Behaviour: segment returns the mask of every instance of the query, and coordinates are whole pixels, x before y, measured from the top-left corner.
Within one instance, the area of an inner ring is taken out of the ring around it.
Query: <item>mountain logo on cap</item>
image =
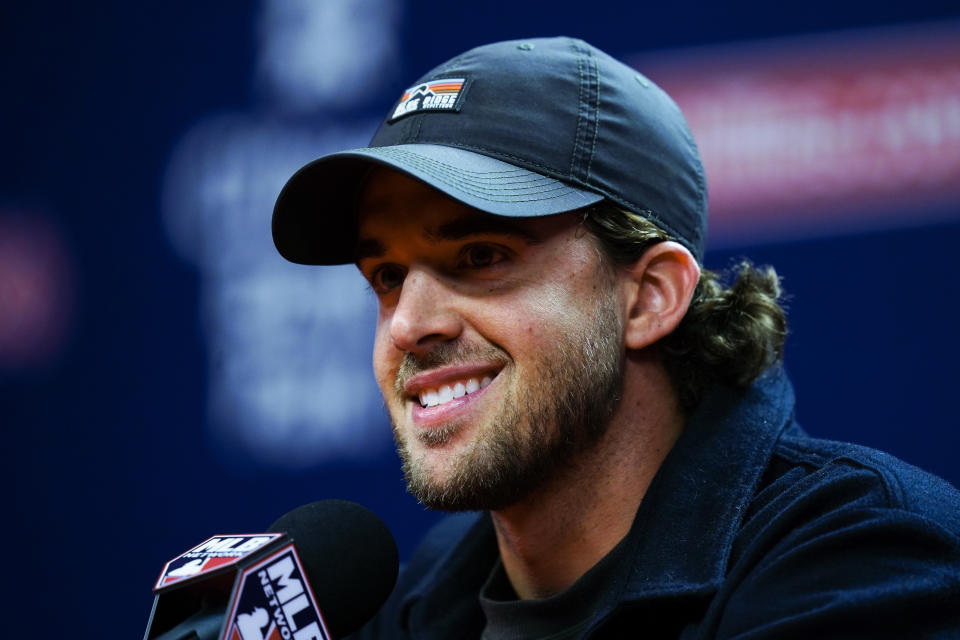
[[[459,111],[468,80],[461,78],[445,78],[422,83],[408,89],[401,98],[388,121],[392,122],[405,116],[415,113],[433,111]]]

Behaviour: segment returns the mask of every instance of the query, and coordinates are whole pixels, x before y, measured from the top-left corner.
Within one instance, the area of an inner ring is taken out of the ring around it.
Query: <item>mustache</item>
[[[402,398],[406,395],[405,388],[408,381],[422,371],[450,365],[475,363],[479,361],[486,362],[495,362],[506,364],[509,360],[507,353],[501,348],[492,344],[468,344],[460,342],[443,342],[436,345],[424,353],[416,354],[409,352],[405,354],[396,374],[394,386],[394,391],[398,397]]]

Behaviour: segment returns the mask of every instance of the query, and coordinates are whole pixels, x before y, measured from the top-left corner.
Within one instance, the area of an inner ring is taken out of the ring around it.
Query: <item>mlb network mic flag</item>
[[[284,533],[214,536],[170,561],[164,567],[154,588],[156,596],[144,640],[167,637],[168,630],[185,623],[184,632],[195,627],[186,620],[197,619],[196,625],[219,625],[216,635],[207,636],[219,640],[327,640],[331,638],[293,543]]]

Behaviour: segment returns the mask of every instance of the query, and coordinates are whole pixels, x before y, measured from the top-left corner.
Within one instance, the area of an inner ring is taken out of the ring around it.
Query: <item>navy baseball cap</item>
[[[645,77],[582,40],[560,37],[500,42],[472,49],[431,70],[408,89],[387,115],[368,147],[329,154],[309,163],[290,178],[279,195],[273,212],[272,233],[277,250],[289,261],[305,264],[339,264],[352,262],[356,236],[355,206],[363,180],[371,166],[380,165],[405,173],[480,211],[508,217],[534,217],[575,211],[606,198],[627,210],[643,215],[686,246],[701,263],[707,219],[706,186],[700,157],[684,116],[669,96]]]

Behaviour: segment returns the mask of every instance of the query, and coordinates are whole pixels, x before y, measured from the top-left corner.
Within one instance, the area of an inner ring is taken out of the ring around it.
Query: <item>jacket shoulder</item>
[[[746,513],[731,550],[726,578],[713,604],[710,624],[716,637],[737,637],[748,630],[757,637],[834,634],[829,637],[954,637],[960,628],[960,493],[947,482],[887,454],[866,447],[811,438],[793,429],[780,439]]]
[[[887,509],[920,518],[960,539],[960,492],[947,481],[886,453],[864,446],[809,437],[798,429],[789,429],[777,443],[769,466],[763,478],[759,495],[772,488],[776,491],[790,486],[793,492],[815,491],[825,497],[832,495],[836,497],[835,507]]]

